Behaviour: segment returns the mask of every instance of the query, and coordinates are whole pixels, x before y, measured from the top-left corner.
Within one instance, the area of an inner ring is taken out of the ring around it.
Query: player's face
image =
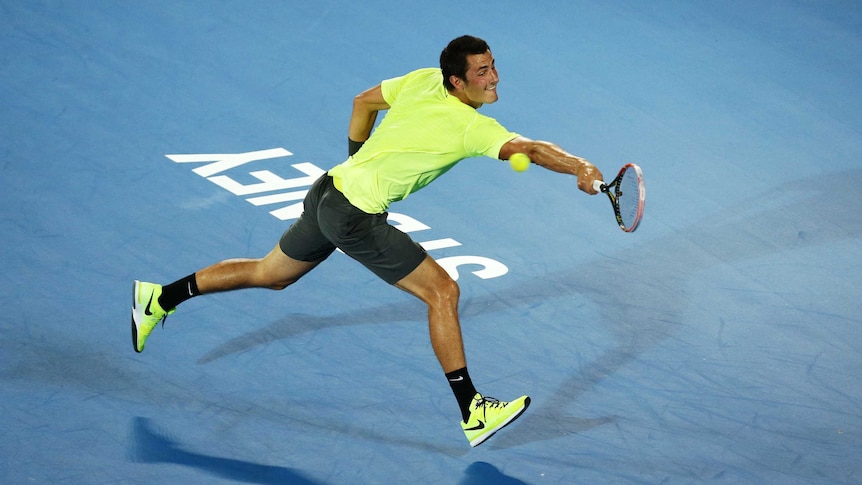
[[[468,63],[468,67],[463,89],[464,101],[475,108],[479,108],[484,104],[489,104],[498,100],[496,88],[499,81],[499,77],[495,65],[495,60],[490,50],[482,54],[471,55],[467,57]]]

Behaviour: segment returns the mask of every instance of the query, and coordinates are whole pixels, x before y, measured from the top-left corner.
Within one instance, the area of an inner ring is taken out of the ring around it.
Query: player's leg
[[[321,232],[317,222],[316,209],[320,193],[320,183],[315,183],[304,201],[305,209],[300,218],[285,231],[276,247],[263,258],[253,259],[231,259],[222,261],[164,286],[158,284],[134,281],[132,313],[132,334],[134,350],[141,352],[149,335],[159,322],[163,322],[167,315],[173,313],[179,304],[191,298],[204,294],[250,288],[268,288],[280,290],[294,283],[334,252],[335,247]]]
[[[511,402],[503,402],[477,393],[468,373],[458,313],[459,288],[446,271],[428,255],[422,263],[405,277],[397,282],[395,286],[416,296],[428,305],[429,330],[432,346],[462,411],[462,428],[471,445],[476,446],[484,442],[500,429],[517,419],[530,404],[530,397],[523,396]]]
[[[485,396],[476,391],[467,369],[464,347],[458,314],[459,286],[438,263],[429,256],[405,234],[386,223],[383,217],[372,217],[363,231],[365,237],[344,239],[360,243],[342,246],[346,253],[356,258],[384,280],[422,300],[428,307],[428,327],[432,347],[445,374],[462,414],[461,426],[471,446],[477,446],[489,438],[500,429],[518,418],[530,404],[530,398],[526,395],[507,403]],[[364,227],[363,223],[353,227]],[[383,252],[376,248],[386,248]]]
[[[295,259],[286,255],[278,244],[265,258],[252,259],[231,259],[225,260],[203,269],[195,273],[197,286],[200,294],[206,294],[248,288],[267,288],[277,290],[283,289],[297,281],[320,263],[320,261],[308,262]]]
[[[432,347],[445,373],[449,373],[467,367],[458,314],[458,304],[460,293],[458,285],[432,257],[426,256],[424,260],[410,273],[394,285],[424,301],[428,308],[429,331]]]
[[[132,334],[134,349],[138,352],[143,351],[147,338],[154,328],[176,309],[179,304],[189,299],[200,295],[249,288],[266,288],[280,290],[294,283],[320,263],[322,259],[312,262],[297,260],[286,255],[278,244],[266,257],[254,259],[233,259],[225,260],[205,268],[165,286],[153,283],[134,281],[132,317]]]
[[[430,337],[433,349],[444,371],[462,412],[462,426],[472,446],[478,445],[520,415],[529,403],[529,398],[524,396],[510,403],[484,397],[477,392],[468,374],[458,314],[459,287],[443,268],[406,234],[387,223],[387,214],[368,214],[354,207],[337,189],[331,179],[327,179],[317,214],[322,233],[347,254],[361,263],[385,281],[417,297],[427,304]]]
[[[195,273],[197,290],[204,294],[248,288],[265,288],[280,290],[294,283],[328,257],[335,249],[335,245],[322,233],[317,216],[318,206],[325,189],[324,176],[313,184],[304,201],[304,212],[284,233],[276,246],[264,258],[254,259],[231,259],[220,262]],[[174,308],[170,304],[165,308]]]

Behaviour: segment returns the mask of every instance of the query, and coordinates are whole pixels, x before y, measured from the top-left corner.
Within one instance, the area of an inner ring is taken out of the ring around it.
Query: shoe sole
[[[134,316],[137,304],[137,293],[139,281],[135,280],[133,284],[133,303],[131,321],[131,326],[132,342],[135,352],[140,353],[143,351],[138,349],[137,344],[138,331]]]
[[[490,438],[497,432],[513,422],[523,414],[529,406],[531,401],[530,397],[527,397],[524,401],[524,405],[518,413],[512,415],[506,420],[485,434],[470,442],[471,447],[479,446]]]

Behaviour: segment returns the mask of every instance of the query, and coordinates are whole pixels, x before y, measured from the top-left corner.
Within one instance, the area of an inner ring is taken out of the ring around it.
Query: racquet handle
[[[600,180],[597,180],[593,182],[593,189],[598,192],[601,192],[602,187],[604,184],[604,182]]]

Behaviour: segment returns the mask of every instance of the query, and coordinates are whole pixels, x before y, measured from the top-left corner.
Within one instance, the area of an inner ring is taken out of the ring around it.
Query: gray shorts
[[[304,212],[283,234],[279,243],[280,248],[287,256],[302,261],[315,262],[324,260],[337,248],[362,264],[389,284],[394,284],[412,272],[426,258],[426,251],[406,234],[387,223],[388,213],[368,214],[352,205],[334,185],[331,177],[326,173],[313,184],[304,201]]]

